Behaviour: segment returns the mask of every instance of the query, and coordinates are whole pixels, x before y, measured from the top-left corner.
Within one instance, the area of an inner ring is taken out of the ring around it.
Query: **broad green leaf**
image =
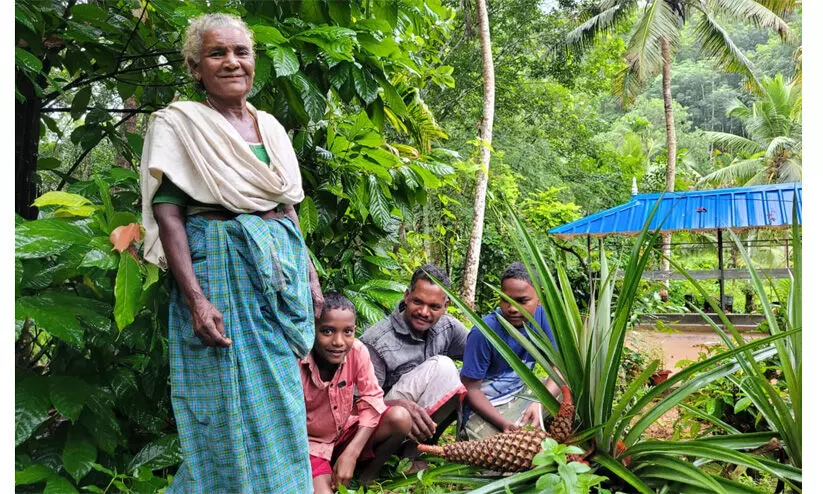
[[[313,200],[310,196],[306,196],[299,206],[299,218],[300,226],[304,236],[308,235],[315,231],[319,222],[317,209]]]
[[[38,159],[37,166],[38,171],[54,170],[60,167],[61,163],[59,159],[52,157],[47,158],[42,158]]]
[[[75,4],[71,10],[71,19],[91,22],[94,21],[105,21],[107,17],[107,12],[95,4]]]
[[[59,413],[73,422],[77,420],[91,391],[90,386],[84,381],[76,377],[70,376],[50,376],[49,381],[50,399]]]
[[[78,120],[87,110],[92,95],[90,86],[86,86],[78,91],[73,98],[71,105],[70,114],[74,120]]]
[[[322,26],[299,33],[295,38],[296,39],[314,44],[322,49],[335,60],[344,60],[353,61],[353,48],[357,45],[356,36],[356,32],[350,29],[338,26]]]
[[[257,57],[254,75],[254,79],[252,89],[248,95],[248,98],[251,98],[258,94],[266,84],[270,81],[272,68],[272,61],[267,57]]]
[[[42,69],[42,62],[34,55],[30,52],[19,47],[15,47],[15,64],[35,73],[40,73]]]
[[[131,393],[138,391],[137,381],[133,372],[127,368],[118,368],[111,377],[110,386],[115,398],[119,400]]]
[[[97,458],[97,449],[79,428],[72,428],[69,432],[62,454],[63,465],[67,472],[78,482],[90,471]]]
[[[37,207],[50,206],[71,206],[73,207],[87,205],[91,204],[91,201],[81,195],[60,191],[49,191],[37,198],[32,204]]]
[[[380,307],[371,302],[357,292],[350,290],[344,290],[345,295],[350,299],[356,308],[358,316],[363,318],[370,324],[374,324],[385,317],[385,311]]]
[[[143,136],[137,133],[128,132],[126,135],[127,141],[135,156],[139,157],[142,155],[142,151],[144,142]]]
[[[266,52],[272,62],[275,72],[278,77],[284,77],[292,75],[299,71],[300,66],[299,61],[291,46],[285,45],[280,45],[269,48]]]
[[[398,47],[397,44],[392,37],[388,36],[379,41],[375,37],[368,33],[358,33],[357,38],[360,44],[365,50],[374,55],[380,57],[388,57],[398,51]]]
[[[387,231],[391,221],[391,211],[388,200],[383,194],[375,175],[369,175],[369,211],[376,225],[385,231]]]
[[[67,221],[58,219],[41,219],[23,223],[15,227],[15,257],[30,259],[51,256],[63,252],[73,244],[86,245],[92,236],[81,227]]]
[[[116,278],[115,287],[115,299],[114,316],[118,329],[122,330],[133,322],[138,308],[138,304],[142,290],[142,281],[138,264],[134,259],[129,251],[126,250],[120,253],[120,261]]]
[[[80,264],[83,267],[94,267],[106,270],[112,270],[118,267],[118,257],[116,253],[112,252],[112,246],[110,238],[100,236],[92,238],[89,242],[89,249]]]
[[[159,281],[159,268],[155,265],[146,263],[145,268],[146,274],[142,289],[144,293],[154,284]]]
[[[254,33],[255,42],[259,44],[270,45],[277,45],[289,42],[280,32],[278,29],[272,26],[264,25],[253,25],[249,27]]]
[[[41,482],[45,480],[52,475],[54,472],[45,466],[38,464],[33,464],[20,471],[15,471],[15,485],[26,485]]]
[[[317,24],[324,24],[326,21],[323,11],[323,2],[320,0],[301,0],[300,5],[300,18],[310,23]]]
[[[17,319],[24,319],[29,317],[37,327],[62,340],[80,348],[85,345],[83,322],[95,331],[108,331],[111,325],[110,320],[111,308],[108,304],[95,300],[78,296],[72,293],[56,291],[44,291],[35,296],[20,297],[16,302],[15,309]]]
[[[127,471],[132,472],[141,467],[146,467],[152,470],[157,470],[173,466],[179,463],[181,459],[181,453],[179,439],[175,433],[171,435],[166,435],[152,441],[143,447],[132,459],[127,468]]]
[[[71,484],[69,480],[61,476],[55,474],[48,479],[43,494],[75,494],[79,491]]]
[[[402,293],[406,291],[407,286],[401,283],[392,280],[376,279],[372,279],[362,285],[361,289],[365,290],[375,288],[377,289]],[[393,260],[384,257],[383,259],[393,262]]]
[[[34,15],[29,10],[24,7],[16,5],[15,8],[15,21],[21,24],[27,28],[34,33],[38,33],[38,31],[33,24],[38,23],[38,19],[33,19]]]
[[[382,100],[398,117],[403,118],[407,116],[408,112],[405,103],[395,87],[386,79],[384,75],[380,73],[373,74],[383,91],[382,94]]]
[[[752,404],[752,400],[748,397],[743,397],[735,403],[734,408],[734,413],[736,414],[748,408]]]
[[[392,28],[396,28],[398,21],[398,5],[396,1],[388,0],[381,0],[373,3],[372,8],[373,15],[377,19],[386,21]]]
[[[315,84],[311,81],[301,72],[297,72],[287,78],[299,92],[303,107],[311,121],[317,122],[321,120],[325,114],[326,110],[326,102],[325,98]]]
[[[371,104],[378,96],[378,85],[370,73],[365,68],[360,70],[352,70],[351,73],[353,80],[355,89],[357,93],[363,100],[366,105]]]
[[[378,267],[392,271],[395,270],[401,269],[401,266],[397,262],[392,259],[386,257],[368,256],[363,256],[362,259]]]
[[[124,439],[118,422],[115,416],[111,405],[105,396],[98,392],[94,392],[90,395],[85,409],[81,415],[80,419],[80,423],[88,432],[90,437],[96,444],[98,448],[109,454],[113,454],[117,447]]]
[[[15,447],[26,441],[37,428],[50,417],[48,413],[50,403],[48,385],[46,378],[42,376],[30,376],[16,383],[15,388]]]

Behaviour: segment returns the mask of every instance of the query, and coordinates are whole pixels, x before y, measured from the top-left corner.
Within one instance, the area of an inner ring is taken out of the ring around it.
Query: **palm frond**
[[[706,131],[704,134],[715,146],[727,152],[734,154],[752,155],[763,151],[763,147],[759,143],[745,137],[734,134],[714,131]]]
[[[637,7],[637,3],[632,1],[616,1],[612,0],[603,2],[598,7],[598,13],[567,34],[564,45],[575,49],[580,50],[590,47],[593,42],[599,34],[611,31],[616,25],[635,11]]]
[[[745,19],[756,26],[776,32],[783,41],[791,41],[791,31],[787,23],[777,14],[772,10],[759,2],[752,0],[712,0],[712,4],[719,10],[733,18],[740,19]]]
[[[797,8],[801,5],[798,0],[758,0],[758,3],[772,12],[781,17],[785,17],[793,12]]]
[[[627,45],[627,49],[624,56],[628,67],[620,72],[614,84],[614,89],[625,101],[631,101],[640,92],[647,81],[658,74],[661,70],[664,62],[661,52],[661,39],[665,38],[669,43],[671,52],[677,51],[682,25],[682,20],[679,15],[672,10],[669,3],[664,0],[651,0],[646,5],[642,15]]]
[[[787,151],[791,152],[797,143],[796,139],[782,135],[776,137],[771,141],[766,149],[765,156],[767,160],[772,160],[776,159],[778,153]]]
[[[695,24],[695,29],[703,54],[716,60],[718,64],[723,70],[741,73],[747,76],[759,92],[761,84],[757,77],[752,63],[736,45],[729,34],[720,26],[703,6],[700,6],[693,11],[692,19]]]
[[[698,181],[698,185],[708,184],[719,185],[738,185],[749,182],[763,170],[763,160],[759,158],[757,159],[750,159],[739,161],[708,174]]]

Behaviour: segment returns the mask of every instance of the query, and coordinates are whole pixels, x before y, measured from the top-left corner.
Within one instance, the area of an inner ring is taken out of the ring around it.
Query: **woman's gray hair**
[[[202,43],[204,34],[210,30],[222,28],[234,28],[239,29],[245,33],[253,46],[254,42],[253,32],[249,29],[247,24],[239,17],[234,15],[222,13],[202,14],[191,22],[186,31],[183,47],[181,51],[186,65],[191,74],[190,60],[198,64],[200,63]]]

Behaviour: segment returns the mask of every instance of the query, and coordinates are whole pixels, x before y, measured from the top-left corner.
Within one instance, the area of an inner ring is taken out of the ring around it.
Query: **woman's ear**
[[[187,61],[190,70],[194,77],[197,82],[201,82],[202,76],[199,69],[199,64],[192,59],[190,57]]]

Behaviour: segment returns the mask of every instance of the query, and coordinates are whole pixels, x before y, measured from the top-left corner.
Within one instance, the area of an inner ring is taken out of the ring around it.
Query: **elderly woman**
[[[306,357],[314,341],[314,311],[322,307],[322,293],[299,228],[294,206],[304,198],[297,160],[286,131],[274,117],[251,106],[245,99],[252,87],[255,63],[251,31],[238,17],[212,13],[195,19],[187,30],[183,53],[191,74],[207,93],[203,102],[179,101],[153,114],[145,141],[141,165],[146,259],[173,273],[169,330],[172,400],[184,460],[168,492],[257,492],[286,493],[311,491],[311,484],[305,408],[297,357]]]

